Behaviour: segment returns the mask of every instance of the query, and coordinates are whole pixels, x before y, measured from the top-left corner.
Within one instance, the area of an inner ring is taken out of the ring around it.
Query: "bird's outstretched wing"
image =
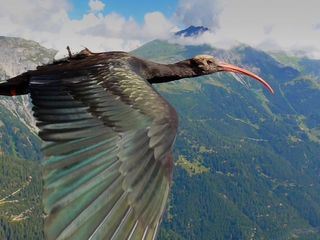
[[[177,117],[173,108],[153,89],[151,85],[131,70],[130,66],[123,60],[110,60],[98,55],[99,61],[93,57],[91,62],[78,60],[77,65],[64,67],[56,66],[40,68],[31,78],[30,89],[35,114],[40,130],[39,135],[46,143],[43,149],[47,159],[44,164],[44,185],[45,231],[47,239],[108,239],[121,240],[125,239],[140,240],[155,239],[168,196],[172,171],[171,149],[176,134]]]

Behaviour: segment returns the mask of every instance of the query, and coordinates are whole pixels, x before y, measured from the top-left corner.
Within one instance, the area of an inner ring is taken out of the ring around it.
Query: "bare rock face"
[[[52,61],[57,51],[52,49],[47,49],[41,46],[40,44],[33,41],[25,40],[20,38],[8,37],[4,37],[0,36],[0,81],[13,77],[22,73],[26,71],[35,69],[39,65],[47,64]],[[30,101],[29,96],[18,96],[13,98],[7,97],[0,97],[0,107],[3,107],[10,111],[13,115],[22,121],[32,132],[36,132],[37,130],[33,116],[31,110],[32,107]]]

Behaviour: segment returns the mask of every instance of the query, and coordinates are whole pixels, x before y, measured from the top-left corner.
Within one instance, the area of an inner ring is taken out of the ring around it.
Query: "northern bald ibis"
[[[30,94],[32,99],[34,115],[40,130],[39,135],[44,142],[43,151],[46,157],[44,164],[44,184],[45,234],[47,239],[106,239],[121,240],[125,239],[144,240],[155,239],[167,201],[171,183],[173,162],[172,155],[172,148],[177,133],[178,117],[174,108],[153,88],[152,84],[167,82],[225,71],[245,74],[257,80],[273,93],[272,89],[266,81],[251,72],[217,60],[213,56],[201,55],[172,64],[161,64],[141,59],[124,52],[115,52],[93,53],[86,49],[77,54],[48,65],[40,66],[35,70],[27,72],[8,80],[0,85],[0,94],[10,96]]]

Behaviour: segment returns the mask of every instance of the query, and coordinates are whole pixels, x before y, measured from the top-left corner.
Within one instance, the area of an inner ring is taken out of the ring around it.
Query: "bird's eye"
[[[209,64],[212,64],[213,62],[213,60],[207,60],[208,65]]]

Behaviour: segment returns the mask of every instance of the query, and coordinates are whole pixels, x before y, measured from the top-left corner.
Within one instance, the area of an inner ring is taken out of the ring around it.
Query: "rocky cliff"
[[[34,151],[34,146],[39,145],[39,140],[35,133],[37,130],[34,119],[31,112],[31,107],[29,96],[19,96],[15,97],[0,97],[0,140],[1,138],[0,150],[4,152],[26,158],[33,158],[37,156],[30,154],[30,151]],[[4,80],[22,73],[23,72],[34,69],[39,65],[49,63],[53,58],[56,53],[56,51],[52,49],[46,49],[36,42],[22,39],[21,38],[5,37],[0,37],[0,81],[4,81]]]

